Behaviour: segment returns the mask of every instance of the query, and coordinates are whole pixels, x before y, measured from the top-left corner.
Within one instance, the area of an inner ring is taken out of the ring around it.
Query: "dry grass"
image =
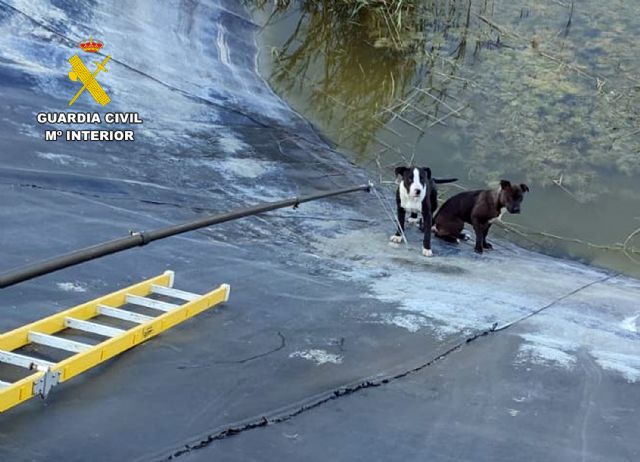
[[[302,9],[318,11],[322,10],[329,12],[339,21],[345,21],[365,26],[372,32],[372,41],[375,47],[393,49],[401,51],[414,46],[415,38],[412,34],[416,10],[419,0],[316,0],[303,2]],[[246,0],[246,3],[258,8],[263,8],[270,4],[274,5],[274,14],[280,13],[292,6],[293,2],[289,0],[277,0],[273,3],[269,0]]]

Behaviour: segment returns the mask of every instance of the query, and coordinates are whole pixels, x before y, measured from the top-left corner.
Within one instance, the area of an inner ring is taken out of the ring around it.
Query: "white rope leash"
[[[404,232],[397,218],[393,213],[393,210],[386,204],[374,185],[370,180],[369,184],[372,190],[379,201],[384,211],[400,232],[406,246],[408,250],[409,248],[408,241]]]

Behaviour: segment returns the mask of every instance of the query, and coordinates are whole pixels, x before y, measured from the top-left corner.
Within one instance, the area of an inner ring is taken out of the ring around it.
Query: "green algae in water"
[[[618,244],[640,225],[640,187],[637,181],[640,170],[640,133],[638,123],[640,96],[640,59],[634,51],[635,34],[640,28],[640,7],[626,2],[603,3],[590,0],[575,4],[572,12],[570,1],[416,1],[397,32],[368,13],[346,14],[337,1],[301,2],[285,12],[289,21],[276,14],[277,26],[267,27],[262,38],[278,49],[277,58],[271,64],[271,85],[340,145],[355,153],[360,163],[383,167],[383,177],[391,179],[390,164],[413,158],[447,174],[460,175],[464,186],[478,187],[506,177],[528,182],[534,189],[518,222],[548,232],[603,244]],[[577,244],[561,244],[539,237],[536,242],[557,252],[634,272],[638,269],[617,252],[595,252]]]

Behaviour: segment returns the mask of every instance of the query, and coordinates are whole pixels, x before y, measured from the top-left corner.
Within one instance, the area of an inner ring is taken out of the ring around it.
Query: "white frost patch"
[[[393,325],[405,329],[410,332],[414,333],[425,327],[433,328],[433,323],[426,318],[425,317],[412,314],[397,314],[383,313],[372,317],[374,318],[374,323],[389,325]]]
[[[220,165],[222,169],[238,177],[247,178],[256,178],[270,171],[275,168],[275,162],[263,161],[255,159],[234,158],[230,158],[220,162]]]
[[[68,155],[42,152],[38,152],[37,155],[40,158],[48,160],[59,163],[63,165],[68,165],[73,161],[73,157]]]
[[[640,282],[622,277],[606,279],[608,273],[576,263],[558,260],[527,251],[495,238],[496,250],[479,257],[473,255],[472,243],[462,242],[456,246],[444,244],[434,238],[434,258],[426,259],[421,256],[421,235],[413,229],[407,229],[408,247],[389,248],[386,235],[394,226],[390,223],[384,227],[349,232],[336,238],[321,238],[314,242],[319,252],[331,255],[340,266],[339,274],[368,286],[369,292],[375,299],[394,304],[395,309],[372,312],[365,322],[379,322],[397,326],[412,332],[427,328],[438,337],[463,337],[473,332],[484,331],[496,323],[500,326],[519,319],[543,307],[547,309],[519,323],[509,331],[523,340],[514,356],[516,363],[534,364],[569,369],[579,369],[584,354],[588,355],[602,368],[619,374],[629,381],[640,381],[640,357],[638,349]]]
[[[434,245],[436,258],[426,259],[422,256],[421,240],[418,232],[408,232],[409,247],[390,248],[386,243],[386,238],[368,231],[355,231],[334,239],[320,240],[319,244],[325,251],[347,259],[345,265],[353,268],[345,275],[368,285],[376,299],[399,304],[402,310],[427,318],[432,322],[432,326],[437,336],[445,336],[477,329],[488,329],[496,322],[514,319],[529,311],[529,306],[544,305],[548,299],[547,292],[542,289],[532,289],[526,294],[522,293],[521,286],[512,283],[511,269],[507,269],[498,262],[490,262],[491,270],[481,260],[468,257],[446,257]],[[389,276],[384,278],[371,277],[382,268]],[[472,247],[460,245],[461,250],[472,254]]]
[[[520,346],[517,356],[516,363],[531,363],[539,365],[553,365],[562,367],[568,369],[573,369],[577,358],[559,349],[540,345],[536,345],[525,343]]]
[[[326,363],[337,364],[341,364],[343,358],[341,355],[331,354],[324,350],[316,349],[307,350],[299,351],[294,352],[289,355],[290,358],[300,358],[316,362],[318,366]]]
[[[78,164],[76,165],[86,166],[97,165],[93,162],[89,161],[81,160],[69,155],[46,152],[36,152],[37,156],[42,159],[48,160],[63,165]]]
[[[603,369],[619,373],[629,382],[634,383],[640,381],[640,356],[637,354],[624,354],[614,353],[607,351],[597,351],[592,352],[596,358],[596,361]]]
[[[61,283],[57,283],[57,287],[61,290],[68,292],[77,292],[81,293],[87,291],[86,287],[77,282],[65,282]]]
[[[522,339],[531,344],[538,345],[543,345],[552,348],[559,349],[565,351],[575,351],[580,347],[580,343],[568,336],[556,336],[543,333],[524,333],[526,334],[519,334]]]
[[[219,53],[219,59],[224,65],[228,67],[232,67],[231,65],[230,54],[225,35],[225,30],[224,26],[220,23],[218,23],[218,29],[217,38],[216,42],[218,47]]]
[[[638,294],[627,288],[620,294],[610,285],[604,283],[592,287],[561,302],[544,313],[528,320],[526,324],[529,334],[521,334],[525,342],[521,347],[518,357],[529,355],[534,363],[544,363],[564,367],[578,366],[581,360],[577,350],[584,350],[602,368],[612,372],[617,372],[630,382],[640,380],[640,359],[637,354],[638,348],[637,335],[622,328],[620,320],[628,318],[625,314],[635,311],[635,298]]]
[[[513,409],[507,409],[508,413],[513,417],[517,416],[520,412],[520,411]]]
[[[250,148],[245,142],[241,140],[232,133],[222,133],[217,141],[218,144],[223,151],[229,154],[235,154],[241,150],[245,150]]]
[[[59,8],[49,1],[45,8],[30,0],[13,0],[13,6],[25,14],[42,22],[47,22],[49,23],[54,21],[68,23],[69,21],[65,11]]]
[[[576,364],[576,357],[568,352],[574,352],[581,346],[577,342],[570,340],[566,337],[541,334],[535,334],[527,333],[520,336],[526,341],[520,345],[516,361],[518,363],[525,363],[527,362],[539,365],[554,365],[570,369]]]
[[[620,327],[624,330],[634,333],[638,333],[637,322],[637,321],[640,316],[640,314],[635,314],[637,315],[626,318],[620,323]]]

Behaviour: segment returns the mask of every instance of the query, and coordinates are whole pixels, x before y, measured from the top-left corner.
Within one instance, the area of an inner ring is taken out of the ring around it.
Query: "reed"
[[[402,51],[413,48],[416,44],[415,27],[415,14],[420,0],[304,0],[301,5],[302,10],[316,11],[323,10],[330,13],[338,22],[344,21],[365,27],[371,32],[372,42],[376,47]],[[274,3],[268,0],[246,0],[246,3],[254,7],[263,8],[269,5],[273,5],[274,14],[280,13],[293,5],[292,0],[278,0]]]

